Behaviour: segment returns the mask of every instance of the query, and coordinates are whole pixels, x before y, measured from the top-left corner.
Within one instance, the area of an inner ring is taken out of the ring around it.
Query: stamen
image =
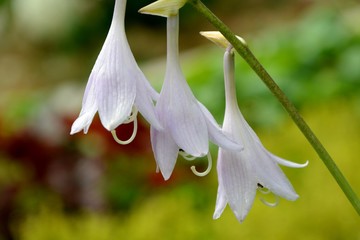
[[[206,176],[210,171],[212,167],[212,158],[210,152],[207,155],[208,162],[208,166],[206,170],[203,172],[199,172],[197,171],[195,166],[191,166],[191,169],[193,173],[197,176],[202,177]]]
[[[273,203],[268,202],[262,198],[260,198],[261,202],[267,206],[272,207],[276,207],[279,203],[280,199],[276,194],[275,197],[275,202]]]
[[[269,194],[271,191],[263,186],[261,183],[257,183],[257,188],[259,191],[260,192],[263,194]]]
[[[270,193],[271,191],[269,189],[265,188],[260,188],[262,189],[258,189],[260,193],[261,192],[262,194],[266,194],[265,195]]]
[[[133,132],[130,138],[129,139],[124,141],[119,139],[116,134],[116,130],[112,130],[111,132],[114,139],[117,143],[122,145],[126,145],[132,142],[134,139],[136,135],[138,126],[137,121],[136,115],[135,117],[131,117],[133,116],[133,114],[129,117],[130,118],[128,119],[133,118]]]
[[[191,161],[195,159],[197,157],[192,156],[189,154],[185,152],[181,149],[179,151],[179,155],[180,155],[186,160]]]
[[[134,106],[133,105],[132,111],[130,115],[127,120],[126,119],[123,123],[125,124],[133,122],[137,117],[138,111],[136,107]]]
[[[272,207],[274,207],[278,205],[279,201],[280,200],[278,196],[274,194],[275,198],[275,202],[273,203],[268,202],[265,200],[266,199],[260,198],[261,202],[267,206]],[[270,189],[264,187],[262,184],[258,183],[257,182],[258,190],[263,194],[269,194],[271,192]]]

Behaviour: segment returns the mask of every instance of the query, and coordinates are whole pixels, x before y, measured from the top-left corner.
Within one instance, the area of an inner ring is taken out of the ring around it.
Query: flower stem
[[[307,124],[303,119],[296,108],[279,87],[253,54],[245,43],[242,43],[222,21],[215,15],[199,0],[189,0],[187,1],[199,12],[216,28],[220,31],[227,40],[231,43],[235,50],[239,53],[265,84],[280,102],[312,146],[337,182],[344,193],[359,215],[360,215],[360,201],[356,194],[330,155]]]

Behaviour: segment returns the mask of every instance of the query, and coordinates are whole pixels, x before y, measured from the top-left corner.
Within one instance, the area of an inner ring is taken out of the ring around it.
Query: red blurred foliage
[[[138,131],[134,141],[125,146],[116,143],[109,132],[101,124],[99,118],[95,117],[88,134],[78,133],[72,136],[69,133],[75,116],[58,118],[66,132],[60,134],[61,138],[54,141],[45,138],[30,127],[26,127],[11,134],[3,134],[4,124],[2,124],[0,115],[0,154],[3,159],[16,162],[23,169],[25,174],[24,179],[4,186],[0,185],[0,238],[13,239],[10,230],[10,225],[14,220],[14,213],[19,214],[16,204],[22,191],[28,189],[39,188],[55,194],[60,198],[65,209],[72,211],[84,209],[92,211],[102,211],[107,208],[107,202],[99,183],[103,180],[107,167],[111,165],[111,161],[120,157],[120,161],[131,161],[125,166],[133,165],[150,164],[143,161],[151,161],[152,169],[146,170],[140,167],[136,168],[138,172],[131,172],[124,168],[124,172],[139,180],[143,186],[141,191],[154,192],[189,180],[192,176],[190,169],[182,167],[176,168],[170,180],[165,181],[160,173],[155,172],[155,163],[151,147],[149,127],[139,116]],[[127,139],[131,136],[133,129],[133,124],[124,124],[117,128],[117,134],[120,139]],[[93,154],[86,154],[83,144],[90,143],[88,148],[101,148]]]

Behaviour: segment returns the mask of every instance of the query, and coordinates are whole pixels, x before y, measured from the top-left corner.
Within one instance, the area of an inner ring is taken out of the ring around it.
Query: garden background
[[[61,240],[84,239],[92,240],[139,239],[360,239],[359,217],[313,150],[274,97],[240,57],[236,56],[236,73],[239,104],[245,117],[268,149],[279,156],[300,163],[309,160],[309,166],[303,169],[283,169],[301,198],[293,203],[282,199],[276,208],[266,207],[257,197],[247,218],[240,224],[228,207],[219,220],[212,220],[217,190],[216,168],[205,178],[194,176],[190,170],[191,165],[206,168],[206,160],[200,159],[190,162],[180,157],[171,179],[165,182],[157,172],[149,138],[149,125],[141,118],[137,138],[127,146],[118,146],[96,117],[87,134],[69,135],[71,125],[80,112],[81,102],[87,79],[107,33],[113,10],[114,0],[0,0],[0,240]],[[204,1],[236,34],[245,38],[253,52],[297,107],[334,158],[356,192],[360,194],[360,122],[360,5],[358,1],[267,0],[219,0]],[[215,29],[188,5],[180,11],[180,37],[181,61],[184,73],[196,97],[206,105],[221,124],[224,112],[224,97],[222,63],[223,51],[199,35],[199,31]],[[152,2],[149,0],[128,1],[126,27],[129,43],[142,70],[156,89],[160,90],[165,70],[166,36],[164,18],[138,14],[136,10]],[[131,134],[132,126],[120,126],[123,139]],[[218,151],[213,144],[211,150],[214,159]],[[267,201],[275,200],[270,194]]]

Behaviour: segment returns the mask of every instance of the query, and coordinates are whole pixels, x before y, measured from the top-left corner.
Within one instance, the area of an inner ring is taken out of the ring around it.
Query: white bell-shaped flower
[[[209,153],[209,140],[222,147],[240,151],[242,147],[224,135],[217,123],[206,107],[197,101],[185,79],[180,66],[178,48],[179,14],[173,14],[167,17],[167,62],[165,78],[156,107],[157,116],[163,128],[162,131],[151,126],[151,138],[152,146],[156,161],[164,179],[168,179],[173,171],[180,148],[183,155],[197,157],[202,157],[208,155],[209,162],[209,166],[205,173],[199,173],[193,168],[194,173],[202,176],[210,170],[211,166],[211,159]]]
[[[241,113],[237,102],[236,91],[234,76],[234,54],[230,45],[227,49],[224,56],[224,70],[226,101],[226,106],[223,127],[223,131],[231,135],[235,141],[242,143],[244,147],[243,151],[236,152],[220,147],[218,154],[217,170],[219,184],[214,219],[219,218],[228,203],[239,221],[243,221],[247,215],[253,203],[257,189],[267,189],[277,196],[283,197],[288,200],[296,200],[298,196],[291,184],[279,166],[279,164],[289,167],[298,168],[304,167],[309,163],[301,164],[294,163],[280,158],[274,155],[265,149],[257,135],[248,124]],[[267,205],[271,205],[265,202]]]
[[[126,37],[124,22],[126,6],[126,0],[116,0],[112,22],[108,34],[90,75],[85,91],[80,114],[72,126],[71,135],[83,130],[86,134],[91,124],[94,116],[98,112],[102,124],[107,130],[112,132],[116,140],[115,130],[119,125],[134,121],[134,131],[133,138],[136,133],[136,115],[138,110],[150,124],[157,129],[161,129],[161,126],[156,116],[153,101],[158,97],[158,93],[153,89],[142,72],[139,68],[132,53]],[[121,143],[129,143],[118,140]]]

